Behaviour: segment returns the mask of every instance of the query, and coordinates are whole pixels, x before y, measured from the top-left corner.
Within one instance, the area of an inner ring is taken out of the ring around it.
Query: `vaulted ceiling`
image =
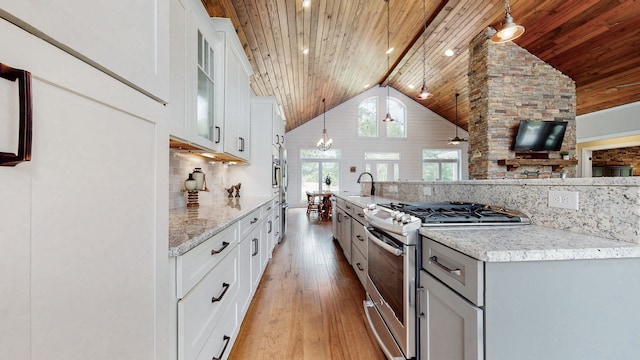
[[[210,15],[231,18],[254,70],[251,84],[253,92],[260,96],[275,96],[284,109],[288,131],[301,125],[322,113],[322,99],[326,98],[327,109],[331,109],[373,86],[388,85],[414,99],[422,85],[424,69],[427,86],[434,95],[430,100],[415,100],[451,121],[455,121],[455,93],[460,93],[458,119],[460,127],[468,130],[468,45],[472,38],[488,26],[499,28],[504,18],[504,0],[419,0],[311,0],[308,8],[302,7],[302,0],[201,0]],[[640,2],[636,0],[510,0],[513,21],[526,27],[526,33],[514,42],[573,79],[577,89],[577,115],[584,114],[640,100]],[[387,59],[388,40],[394,50]],[[453,56],[444,55],[446,49],[454,50]]]

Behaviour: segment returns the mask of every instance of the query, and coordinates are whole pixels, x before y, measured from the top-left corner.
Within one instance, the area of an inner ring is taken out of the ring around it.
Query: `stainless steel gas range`
[[[421,266],[421,252],[418,231],[422,226],[466,226],[525,225],[530,223],[529,218],[519,212],[498,207],[471,203],[454,202],[421,203],[415,202],[394,202],[385,204],[371,205],[363,211],[367,222],[366,231],[368,239],[368,269],[366,286],[367,298],[364,302],[364,309],[370,326],[387,358],[393,360],[415,359],[417,355],[416,317],[416,303],[417,275]]]

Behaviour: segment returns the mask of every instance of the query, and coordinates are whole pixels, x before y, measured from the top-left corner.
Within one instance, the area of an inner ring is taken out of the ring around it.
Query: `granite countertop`
[[[227,228],[240,219],[254,210],[265,204],[273,199],[273,197],[242,197],[240,198],[226,198],[217,200],[210,204],[204,205],[194,208],[178,208],[169,210],[169,256],[173,257],[181,255],[205,241],[212,236]]]
[[[640,258],[640,245],[593,236],[549,228],[535,225],[517,226],[458,227],[452,228],[428,228],[423,226],[420,230],[420,234],[427,237],[476,259],[487,262],[503,262],[526,261],[596,259],[619,258]]]
[[[387,203],[394,202],[398,202],[398,200],[393,200],[388,198],[377,196],[371,196],[367,195],[363,196],[359,195],[353,195],[335,194],[333,195],[344,200],[352,203],[364,209],[367,205],[372,204]]]

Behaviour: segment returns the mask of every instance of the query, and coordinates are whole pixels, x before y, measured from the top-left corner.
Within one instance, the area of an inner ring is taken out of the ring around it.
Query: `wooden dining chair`
[[[306,193],[307,197],[307,216],[310,216],[310,214],[315,212],[320,217],[322,208],[322,204],[313,193],[307,191]]]

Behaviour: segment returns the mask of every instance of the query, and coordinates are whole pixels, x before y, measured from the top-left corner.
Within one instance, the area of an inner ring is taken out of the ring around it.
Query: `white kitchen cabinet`
[[[143,0],[139,1],[117,0],[103,2],[76,0],[55,1],[41,0],[22,1],[0,0],[0,17],[7,19],[54,44],[74,56],[161,102],[166,103],[169,99],[169,0]]]
[[[253,72],[232,24],[228,18],[210,18],[213,24],[224,38],[224,49],[225,53],[223,66],[225,79],[224,104],[224,152],[244,160],[250,160],[251,152],[251,119],[250,108],[251,100],[250,77]]]
[[[3,259],[0,263],[0,292],[0,311],[2,318],[0,325],[0,358],[5,359],[29,359],[30,347],[30,272],[31,266],[30,241],[31,177],[31,169],[25,169],[25,163],[16,167],[0,167],[0,198],[3,204],[0,208],[0,246],[3,250]],[[0,87],[5,80],[0,79]]]
[[[367,266],[368,240],[365,231],[365,226],[367,223],[364,217],[363,209],[357,206],[353,205],[353,216],[351,221],[352,225],[352,235],[351,239],[352,245],[352,266],[363,286],[365,286],[367,277]]]
[[[207,342],[223,314],[230,311],[235,313],[236,301],[236,294],[239,284],[238,274],[239,268],[239,252],[236,242],[233,246],[219,263],[192,289],[178,302],[178,360],[185,360],[196,359],[204,346]],[[207,351],[203,356],[210,358],[217,354]],[[234,334],[230,331],[229,336]]]
[[[168,124],[171,136],[180,140],[214,152],[222,152],[224,139],[223,134],[225,77],[224,72],[225,40],[211,22],[200,0],[171,0],[171,101],[168,106],[171,112]]]
[[[0,324],[0,359],[149,359],[168,355],[165,322],[157,313],[168,305],[165,278],[155,276],[163,271],[167,244],[156,232],[157,143],[162,134],[155,128],[166,112],[163,105],[78,59],[5,21],[0,19],[0,48],[20,50],[1,53],[0,62],[33,73],[31,91],[33,102],[33,145],[31,161],[1,169],[2,194],[0,242],[11,253],[2,260],[2,292],[12,298],[0,300],[3,315]],[[28,2],[10,2],[19,8]],[[50,9],[47,2],[37,2]]]
[[[250,166],[236,166],[230,169],[230,175],[233,181],[242,182],[250,196],[271,196],[273,193],[273,162],[276,157],[273,150],[273,143],[271,137],[264,134],[273,134],[274,118],[280,119],[277,101],[272,97],[252,97],[251,102],[251,132],[257,136],[251,136],[251,145],[252,151],[249,160]]]
[[[338,241],[349,264],[353,263],[352,262],[351,255],[352,246],[351,241],[352,236],[351,217],[350,212],[341,206],[342,204],[339,198],[338,201],[337,219],[334,221],[337,221]],[[349,204],[345,202],[344,204]]]

